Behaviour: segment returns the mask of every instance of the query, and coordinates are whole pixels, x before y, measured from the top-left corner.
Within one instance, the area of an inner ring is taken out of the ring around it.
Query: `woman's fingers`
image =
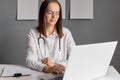
[[[59,68],[63,71],[65,70],[65,67],[63,65],[59,64],[56,63],[55,66]]]
[[[51,59],[47,57],[48,58],[45,58],[41,60],[43,64],[47,64],[45,65],[50,66],[49,71],[56,74],[62,73],[65,69],[66,68],[62,65],[57,63],[54,63]]]
[[[58,74],[63,72],[63,70],[60,66],[56,66],[50,67],[51,66],[47,66],[42,70],[45,72],[51,73]]]
[[[40,60],[43,62],[41,63],[46,64],[47,62],[46,58]]]
[[[52,67],[55,69],[52,69],[56,72],[54,73],[62,73],[64,71],[64,67],[62,65],[62,67],[58,65]]]
[[[52,66],[50,67],[54,66],[55,63],[48,57],[46,58],[45,58],[41,60],[43,64],[46,64],[48,66]]]
[[[53,67],[54,69],[53,68],[53,73],[57,74],[62,73],[62,70],[61,69],[57,67]]]

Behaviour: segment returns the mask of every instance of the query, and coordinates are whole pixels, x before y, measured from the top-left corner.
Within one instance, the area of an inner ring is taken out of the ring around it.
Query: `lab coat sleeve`
[[[66,67],[66,66],[68,62],[69,54],[70,56],[72,46],[75,46],[76,45],[71,33],[67,28],[66,31],[65,38],[66,36],[65,41],[66,46],[65,49],[67,49],[67,56],[66,60],[60,61],[58,63]]]
[[[43,62],[39,61],[37,51],[35,40],[34,38],[35,38],[31,30],[28,34],[28,40],[27,51],[26,62],[27,66],[33,69],[37,70],[42,71],[42,70],[45,65],[41,63]]]

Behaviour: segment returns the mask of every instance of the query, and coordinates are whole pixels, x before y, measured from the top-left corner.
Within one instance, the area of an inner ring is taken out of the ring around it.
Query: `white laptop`
[[[66,70],[64,75],[63,80],[96,80],[101,77],[105,76],[106,73],[109,66],[114,52],[117,44],[117,41],[112,41],[112,42],[96,43],[94,44],[80,45],[72,47],[71,53],[69,57],[68,66],[67,64]]]
[[[96,43],[94,44],[80,45],[72,47],[71,53],[69,57],[68,64],[67,66],[64,74],[63,79],[58,79],[63,75],[61,74],[56,75],[56,79],[55,77],[54,75],[50,74],[45,74],[39,77],[43,80],[57,80],[57,79],[60,80],[97,80],[101,78],[106,74],[112,58],[114,52],[117,44],[119,42],[115,41],[111,41],[113,42]]]

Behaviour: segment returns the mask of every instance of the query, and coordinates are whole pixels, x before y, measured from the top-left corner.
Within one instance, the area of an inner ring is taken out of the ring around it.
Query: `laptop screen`
[[[63,80],[92,80],[96,78],[101,77],[105,75],[110,64],[113,54],[117,44],[117,41],[113,41],[111,42],[98,43],[92,44],[83,45],[73,46],[71,52],[71,53],[69,57],[68,64],[66,68],[65,74],[64,75]]]

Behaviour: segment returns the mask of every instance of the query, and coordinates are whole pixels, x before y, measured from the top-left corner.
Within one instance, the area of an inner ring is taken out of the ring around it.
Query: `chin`
[[[51,26],[55,26],[55,23],[50,23]]]

